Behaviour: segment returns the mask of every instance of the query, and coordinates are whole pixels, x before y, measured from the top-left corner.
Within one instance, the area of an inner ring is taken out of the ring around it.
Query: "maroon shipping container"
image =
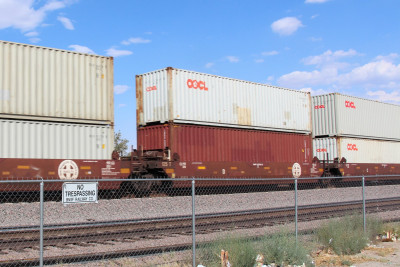
[[[235,128],[214,127],[183,124],[165,124],[142,127],[138,129],[138,148],[145,151],[169,148],[172,157],[179,156],[179,163],[175,169],[175,173],[172,177],[212,176],[235,177],[292,177],[292,170],[293,164],[298,163],[302,169],[301,176],[304,177],[310,173],[312,144],[311,135],[300,134]]]

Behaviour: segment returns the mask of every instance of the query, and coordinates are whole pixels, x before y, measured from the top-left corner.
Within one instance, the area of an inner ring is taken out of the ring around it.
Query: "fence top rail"
[[[384,175],[356,176],[334,177],[313,177],[291,178],[256,178],[258,177],[250,178],[214,178],[210,177],[198,178],[191,177],[193,178],[90,178],[68,179],[56,179],[53,177],[31,179],[33,178],[22,178],[10,177],[6,179],[0,179],[0,184],[11,183],[49,183],[82,182],[115,182],[138,181],[146,181],[150,180],[155,181],[197,181],[279,181],[292,181],[299,180],[297,181],[318,180],[331,180],[340,179],[344,181],[351,179],[375,179],[380,177],[385,178],[390,178],[399,177],[400,179],[400,174],[398,175]]]

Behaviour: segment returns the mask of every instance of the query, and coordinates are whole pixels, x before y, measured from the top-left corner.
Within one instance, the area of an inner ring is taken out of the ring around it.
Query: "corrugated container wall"
[[[337,138],[315,138],[313,141],[313,155],[322,160],[327,158],[327,154],[329,155],[328,159],[332,160],[338,156],[339,159],[345,157],[348,163],[385,163],[389,164],[393,163],[398,164],[400,161],[400,142],[379,140],[363,139],[341,137]]]
[[[36,46],[0,41],[0,118],[77,122],[100,124],[114,124],[113,101],[113,58],[94,55],[83,54],[74,52]]]
[[[223,127],[217,127],[190,125],[173,124],[167,124],[142,127],[138,129],[138,148],[142,147],[145,150],[163,149],[167,147],[171,149],[171,155],[175,153],[179,155],[181,161],[198,162],[196,161],[221,162],[235,162],[239,161],[252,163],[263,162],[300,162],[302,163],[311,161],[311,135],[307,135],[303,134],[243,129]]]
[[[338,136],[368,138],[372,139],[395,140],[400,140],[400,106],[349,96],[342,95],[337,93],[317,96],[312,96],[313,124],[313,136],[317,137]]]
[[[111,159],[111,155],[113,150],[113,138],[114,136],[113,127],[109,126],[90,125],[84,124],[54,123],[16,120],[0,120],[0,130],[1,134],[0,143],[0,158],[35,158],[58,159]]]
[[[172,68],[168,68],[136,76],[137,104],[137,125],[143,126],[153,123],[160,123],[171,122],[246,128],[293,132],[310,133],[312,128],[311,117],[311,98],[309,93],[275,87],[270,85],[260,84],[217,76]]]

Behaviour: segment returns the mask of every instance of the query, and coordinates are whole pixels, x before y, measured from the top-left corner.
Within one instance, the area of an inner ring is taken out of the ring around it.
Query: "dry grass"
[[[364,249],[361,253],[354,255],[336,255],[333,251],[329,250],[328,251],[324,250],[317,251],[312,254],[313,259],[316,266],[349,266],[355,264],[363,263],[372,261],[384,263],[388,261],[382,258],[394,252],[396,250],[393,248],[386,248],[371,246]],[[370,256],[366,256],[364,252],[368,251]],[[380,257],[374,257],[374,255],[378,256]]]

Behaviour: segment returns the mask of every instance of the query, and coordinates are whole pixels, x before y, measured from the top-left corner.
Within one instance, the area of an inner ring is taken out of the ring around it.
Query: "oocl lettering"
[[[327,152],[327,149],[325,148],[319,148],[321,149],[316,149],[317,152]]]
[[[323,109],[326,107],[323,105],[318,105],[314,106],[314,109]]]
[[[356,109],[355,103],[351,101],[345,101],[345,107],[347,108],[351,108]]]
[[[204,81],[200,81],[189,79],[188,78],[187,83],[188,88],[198,89],[206,91],[208,91],[208,87],[207,89],[205,82]]]
[[[358,149],[356,145],[357,144],[347,144],[347,150],[352,151],[358,151]]]
[[[155,86],[149,86],[151,87],[147,87],[146,90],[148,92],[157,90],[157,87]]]

